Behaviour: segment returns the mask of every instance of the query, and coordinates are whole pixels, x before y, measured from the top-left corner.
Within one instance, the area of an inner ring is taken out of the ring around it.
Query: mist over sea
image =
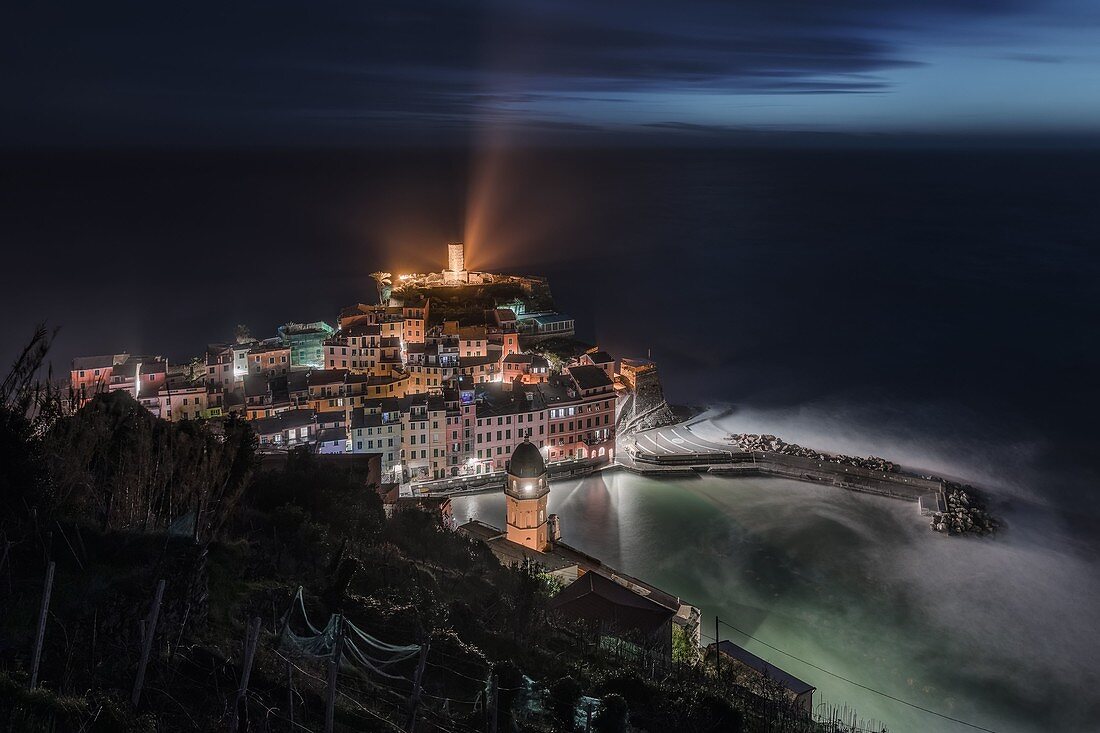
[[[472,268],[548,275],[560,307],[577,318],[581,335],[619,356],[653,354],[673,402],[729,405],[732,411],[705,430],[776,433],[794,442],[856,454],[872,453],[986,487],[1007,527],[993,540],[949,539],[932,535],[910,505],[777,480],[652,481],[621,475],[554,487],[551,510],[562,512],[566,540],[733,620],[768,641],[859,681],[880,683],[897,695],[1002,731],[1100,730],[1100,630],[1100,386],[1100,297],[1100,154],[1049,151],[819,150],[668,150],[646,149],[474,154],[454,151],[9,154],[0,159],[0,297],[7,332],[0,356],[7,363],[38,320],[62,327],[54,354],[58,372],[76,355],[130,350],[187,358],[244,323],[263,336],[287,320],[332,319],[340,306],[375,297],[369,272],[439,269],[445,240],[466,238]],[[778,658],[837,702],[848,701],[897,730],[967,730],[921,716]],[[502,523],[499,496],[456,501],[456,514]]]

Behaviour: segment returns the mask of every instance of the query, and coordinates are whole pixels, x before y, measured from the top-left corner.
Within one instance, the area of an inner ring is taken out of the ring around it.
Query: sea
[[[818,703],[847,705],[892,731],[1100,731],[1100,260],[1100,153],[1052,148],[806,145],[795,148],[571,148],[41,151],[0,153],[0,299],[5,325],[0,357],[7,364],[39,323],[58,329],[51,356],[55,373],[64,375],[73,356],[129,351],[186,360],[245,324],[259,337],[288,321],[332,320],[340,306],[376,298],[371,272],[425,272],[443,269],[446,241],[465,240],[470,269],[548,276],[559,308],[577,318],[578,336],[619,356],[650,356],[658,363],[667,398],[676,404],[722,407],[721,416],[697,427],[711,437],[737,432],[769,433],[823,450],[881,457],[978,485],[1005,526],[992,538],[949,538],[933,533],[911,504],[777,479],[652,479],[617,473],[554,485],[550,509],[561,515],[564,540],[701,607],[711,637],[715,615],[726,621],[719,633],[816,686]],[[503,523],[502,497],[485,494],[454,501],[456,516]]]

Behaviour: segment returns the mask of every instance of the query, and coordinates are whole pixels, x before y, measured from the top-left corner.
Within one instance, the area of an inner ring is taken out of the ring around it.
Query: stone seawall
[[[944,484],[942,480],[926,478],[898,471],[885,472],[823,460],[819,460],[771,452],[718,451],[707,453],[656,455],[639,451],[633,454],[633,465],[624,464],[624,468],[643,474],[668,475],[679,475],[687,472],[732,475],[763,475],[824,484],[903,500],[918,501],[922,495],[943,493]]]

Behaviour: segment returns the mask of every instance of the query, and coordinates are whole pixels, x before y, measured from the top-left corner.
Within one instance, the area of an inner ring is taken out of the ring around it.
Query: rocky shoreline
[[[856,457],[838,454],[828,454],[785,441],[773,435],[739,434],[731,434],[726,439],[744,452],[771,452],[802,457],[885,472],[898,472],[897,465],[885,459],[876,456]]]
[[[958,535],[970,533],[981,536],[991,534],[1000,526],[988,512],[979,494],[971,486],[950,482],[945,482],[944,496],[946,504],[946,511],[932,513],[929,526],[935,531],[951,535]]]

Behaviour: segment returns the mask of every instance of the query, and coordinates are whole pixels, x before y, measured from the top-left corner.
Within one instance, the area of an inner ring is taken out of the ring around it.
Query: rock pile
[[[796,444],[789,443],[773,435],[735,434],[728,437],[729,442],[745,452],[772,452],[847,465],[883,472],[894,472],[898,470],[897,466],[888,460],[874,456],[864,458],[842,455],[825,454]]]
[[[933,513],[930,523],[933,530],[951,535],[970,533],[985,535],[993,533],[999,525],[991,516],[975,491],[972,487],[949,482],[945,484],[946,511]]]

